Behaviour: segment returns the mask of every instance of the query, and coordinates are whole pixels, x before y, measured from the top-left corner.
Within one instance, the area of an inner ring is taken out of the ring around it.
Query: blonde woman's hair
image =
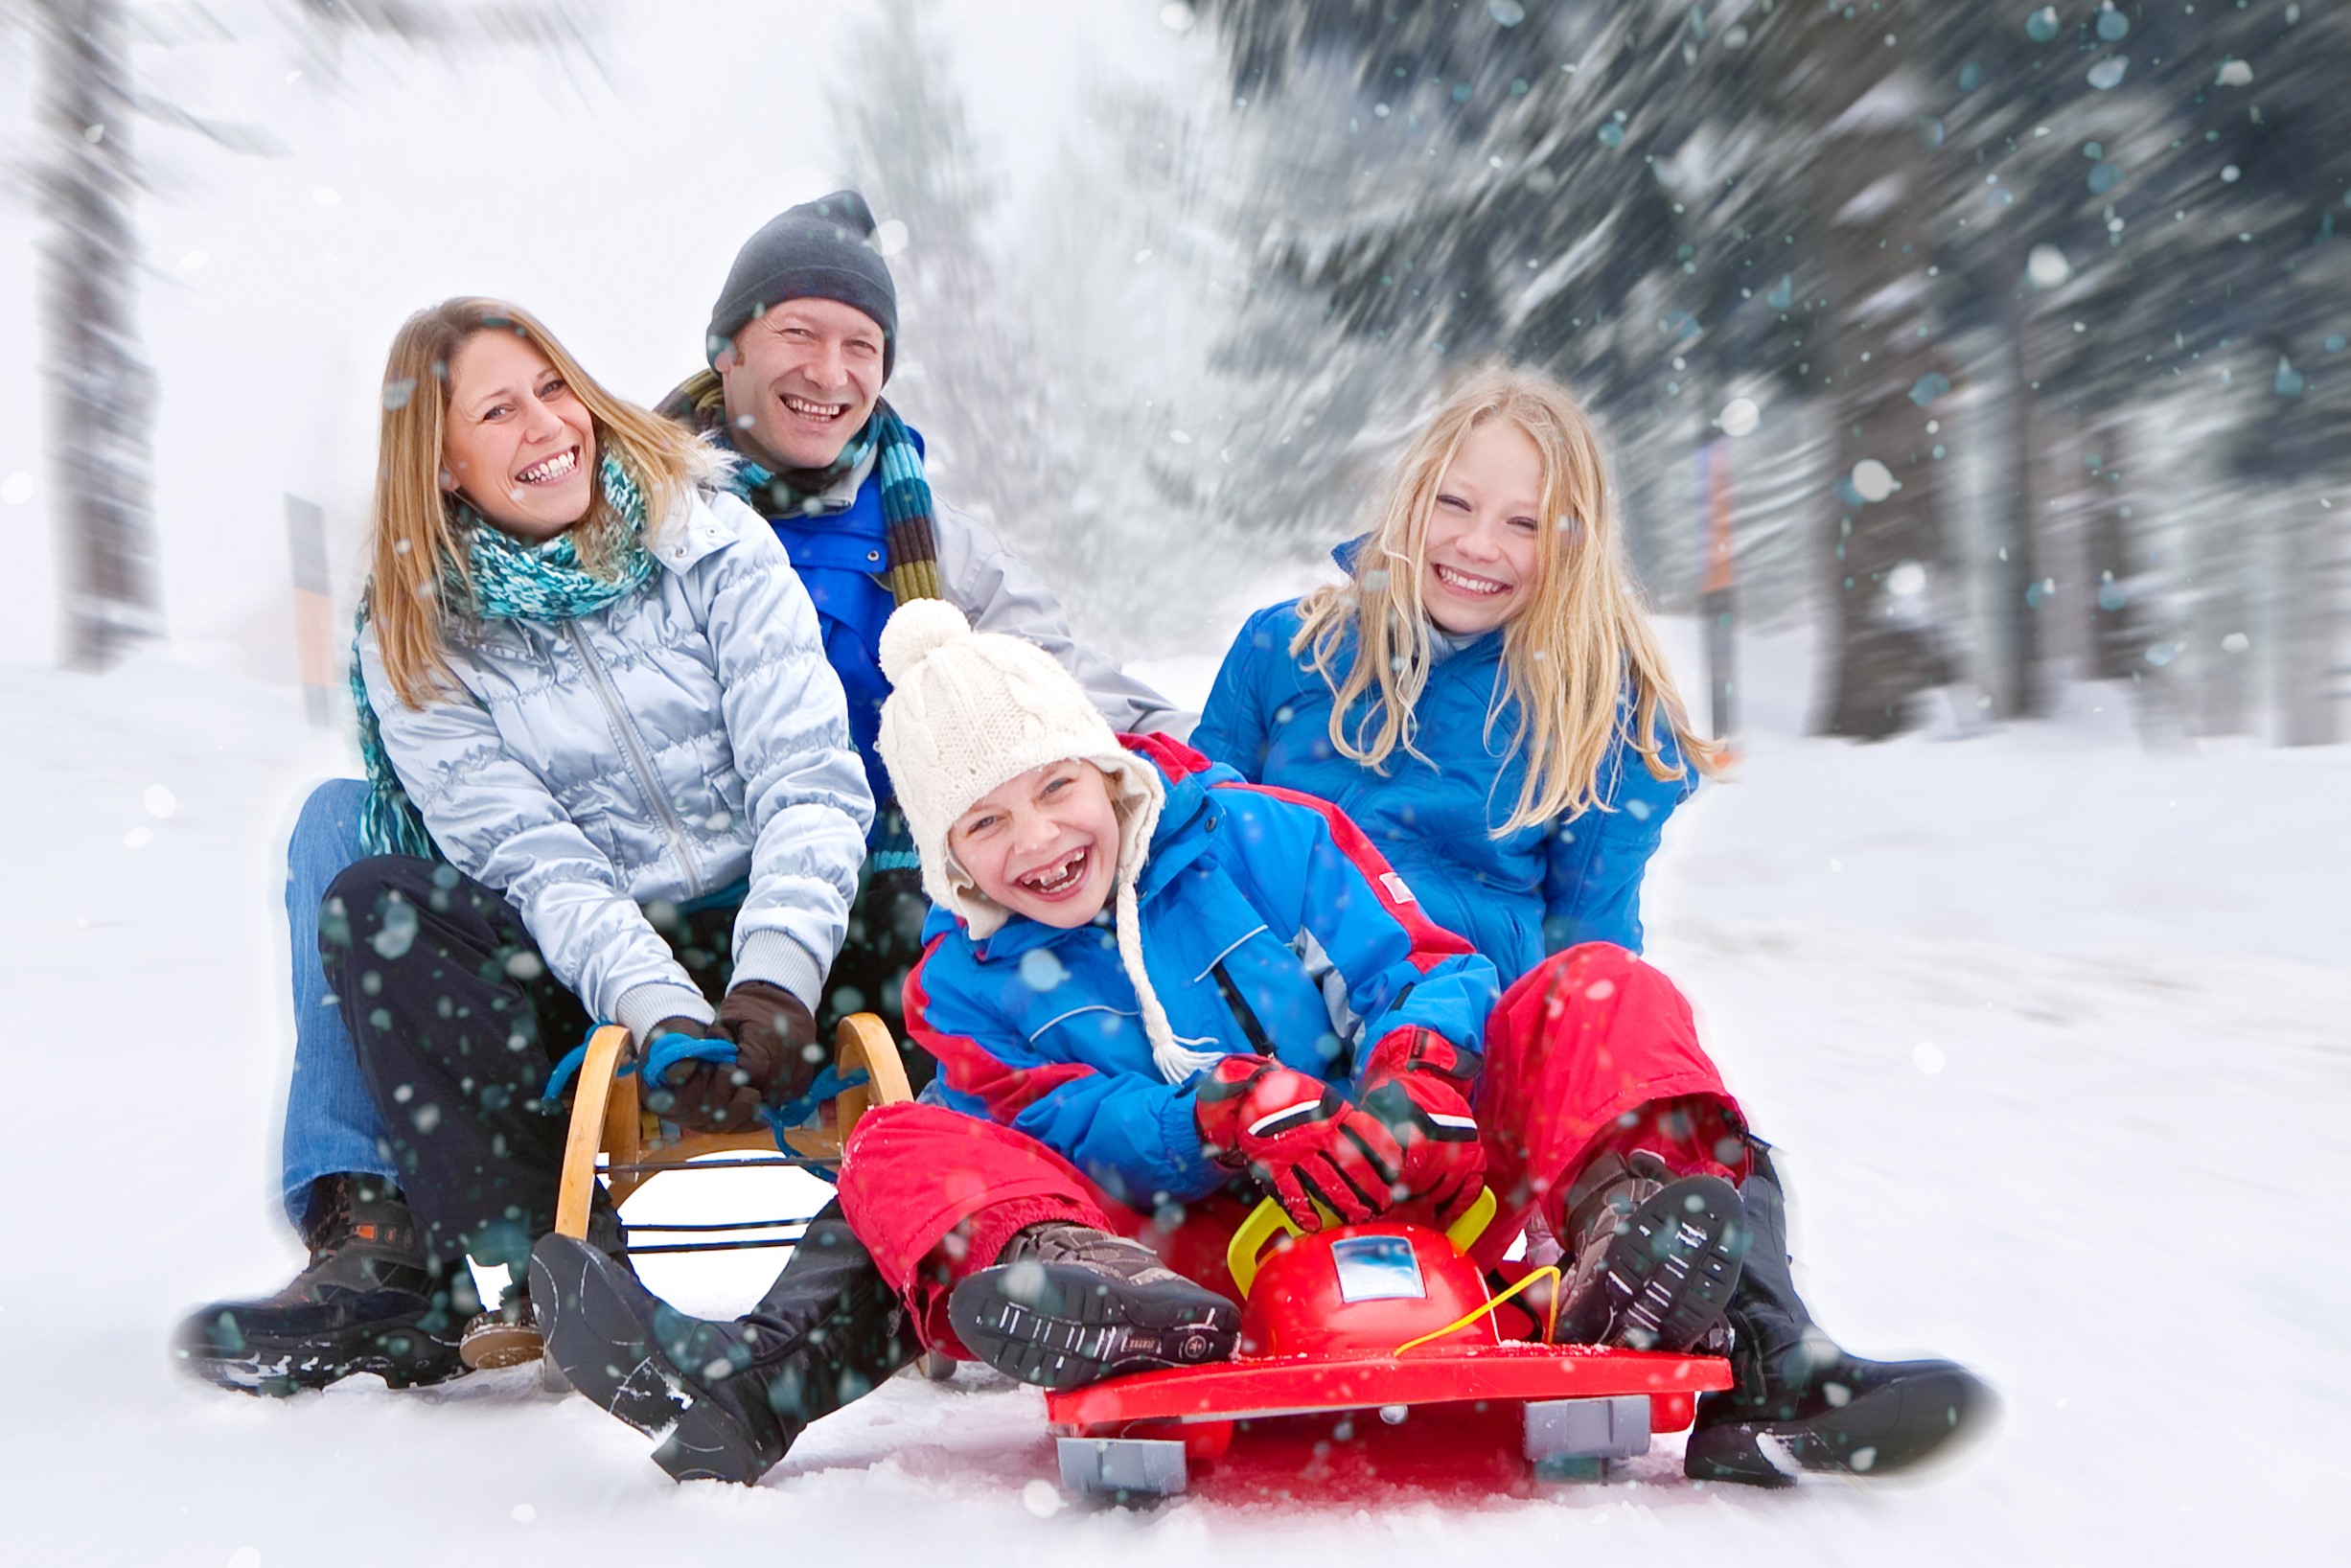
[[[1335,694],[1328,732],[1336,749],[1380,772],[1398,748],[1416,757],[1417,706],[1432,666],[1431,628],[1420,594],[1425,543],[1441,480],[1471,430],[1505,420],[1528,435],[1542,456],[1538,563],[1530,596],[1503,624],[1502,675],[1487,716],[1487,739],[1506,705],[1514,699],[1518,717],[1510,744],[1530,760],[1519,797],[1495,838],[1599,805],[1599,770],[1621,731],[1659,780],[1682,776],[1682,767],[1667,765],[1654,729],[1662,717],[1688,766],[1717,776],[1719,745],[1694,734],[1625,560],[1599,439],[1586,414],[1563,385],[1540,374],[1501,367],[1475,374],[1449,395],[1385,480],[1349,582],[1319,588],[1304,599],[1291,655],[1305,656]],[[1630,684],[1630,729],[1619,718],[1620,693]],[[1348,633],[1356,643],[1351,663],[1343,657]]]
[[[649,528],[663,522],[696,487],[724,473],[724,458],[687,430],[611,394],[588,374],[541,322],[512,303],[484,297],[457,297],[420,311],[403,323],[391,345],[384,375],[367,600],[387,676],[403,703],[413,709],[456,684],[446,652],[449,633],[468,619],[472,587],[467,541],[441,482],[451,362],[466,343],[483,331],[508,331],[542,353],[591,416],[598,458],[614,457],[644,493]],[[610,575],[626,535],[597,481],[588,515],[568,533],[585,569]]]

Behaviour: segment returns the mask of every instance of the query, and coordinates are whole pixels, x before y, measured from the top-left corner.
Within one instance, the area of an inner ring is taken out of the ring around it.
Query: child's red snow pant
[[[1558,1204],[1578,1175],[1602,1153],[1647,1149],[1679,1173],[1745,1178],[1750,1159],[1739,1109],[1698,1044],[1689,1003],[1662,974],[1620,947],[1590,943],[1556,955],[1511,985],[1488,1019],[1475,1108],[1487,1154],[1487,1180],[1502,1206],[1472,1256],[1491,1266],[1537,1210],[1558,1228]],[[922,1103],[880,1107],[861,1119],[847,1149],[839,1185],[843,1212],[888,1284],[903,1296],[927,1344],[957,1351],[945,1306],[955,1282],[992,1262],[1016,1232],[1059,1219],[1143,1239],[1187,1278],[1233,1295],[1222,1252],[1244,1209],[1221,1195],[1185,1206],[1185,1219],[1170,1230],[1118,1203],[1043,1143],[1005,1126]]]

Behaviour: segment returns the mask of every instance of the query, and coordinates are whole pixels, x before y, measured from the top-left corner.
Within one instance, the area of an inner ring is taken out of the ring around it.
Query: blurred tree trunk
[[[2147,496],[2133,483],[2136,474],[2131,417],[2126,409],[2114,406],[2093,417],[2089,427],[2090,454],[2099,460],[2085,523],[2086,611],[2090,629],[2090,675],[2097,680],[2130,680],[2147,668],[2143,656],[2150,640],[2143,612],[2134,608],[2131,588],[2132,542],[2142,532]]]
[[[1945,374],[1930,322],[1926,236],[1920,203],[1922,153],[1907,85],[1890,76],[1829,126],[1815,168],[1820,210],[1828,216],[1821,247],[1835,308],[1817,360],[1831,366],[1830,398],[1834,408],[1834,524],[1830,568],[1832,663],[1823,727],[1829,733],[1879,739],[1906,727],[1911,698],[1952,677],[1924,579],[1895,573],[1906,562],[1925,570],[1943,562],[1944,473],[1931,454],[1926,413],[1909,395],[1925,376]],[[1855,485],[1856,469],[1871,460],[1883,465],[1898,488],[1874,499]]]
[[[1003,194],[976,148],[957,71],[940,35],[939,12],[929,0],[884,0],[848,39],[834,125],[838,148],[879,221],[903,224],[905,250],[890,259],[900,299],[900,351],[889,397],[926,437],[931,474],[944,496],[1043,546],[1036,529],[1042,511],[1064,508],[1074,485],[1071,474],[1046,475],[1044,399],[1021,311],[1003,298],[986,234]],[[1094,531],[1061,528],[1073,542]],[[1095,539],[1093,548],[1115,547],[1115,541]]]
[[[2037,397],[2031,354],[2032,306],[2020,284],[2012,286],[2004,332],[2009,372],[2007,468],[2010,488],[2006,506],[2000,509],[1993,573],[1994,622],[2001,639],[2001,684],[1994,704],[2004,718],[2037,717],[2048,711],[2049,684],[2045,679],[2039,617],[2039,517],[2045,486],[2039,472],[2040,440],[2036,430]]]
[[[69,668],[103,669],[119,659],[132,642],[163,634],[152,490],[156,377],[141,356],[136,320],[137,280],[142,264],[133,205],[143,189],[131,150],[131,118],[148,111],[239,152],[281,154],[284,149],[265,130],[207,121],[169,104],[143,103],[133,81],[127,0],[31,0],[40,89],[35,112],[36,183],[48,230],[40,242],[36,312],[42,333],[41,369],[50,398],[46,440],[53,481],[51,519],[58,542],[60,660]],[[354,31],[444,51],[454,62],[476,48],[584,49],[601,21],[600,0],[516,0],[477,7],[403,0],[298,0],[301,14],[332,36]]]
[[[43,372],[49,394],[52,504],[61,581],[60,655],[67,667],[97,670],[114,662],[133,641],[162,631],[151,500],[153,375],[139,354],[135,316],[138,254],[132,209],[138,187],[130,148],[132,99],[123,0],[37,0],[35,18],[43,89],[36,112],[39,138],[50,150],[38,176],[48,232],[39,244]]]

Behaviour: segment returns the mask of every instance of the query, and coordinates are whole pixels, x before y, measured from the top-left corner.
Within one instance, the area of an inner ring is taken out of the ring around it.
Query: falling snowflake
[[[1068,971],[1057,956],[1049,949],[1035,949],[1023,956],[1019,965],[1019,972],[1022,981],[1036,993],[1051,992],[1068,979]]]

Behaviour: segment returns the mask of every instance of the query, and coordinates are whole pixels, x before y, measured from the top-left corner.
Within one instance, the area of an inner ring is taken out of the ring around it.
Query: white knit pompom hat
[[[1220,1059],[1219,1053],[1195,1050],[1175,1036],[1143,967],[1135,890],[1165,795],[1157,770],[1124,749],[1076,680],[1044,650],[1016,636],[974,632],[958,608],[939,599],[915,599],[898,608],[885,627],[878,647],[883,671],[893,688],[882,710],[878,745],[919,854],[926,892],[963,920],[976,940],[998,932],[1008,916],[956,863],[946,843],[950,828],[970,807],[1002,784],[1032,770],[1072,758],[1089,762],[1108,776],[1120,830],[1114,909],[1121,964],[1135,989],[1156,1063],[1168,1082],[1179,1082]]]

